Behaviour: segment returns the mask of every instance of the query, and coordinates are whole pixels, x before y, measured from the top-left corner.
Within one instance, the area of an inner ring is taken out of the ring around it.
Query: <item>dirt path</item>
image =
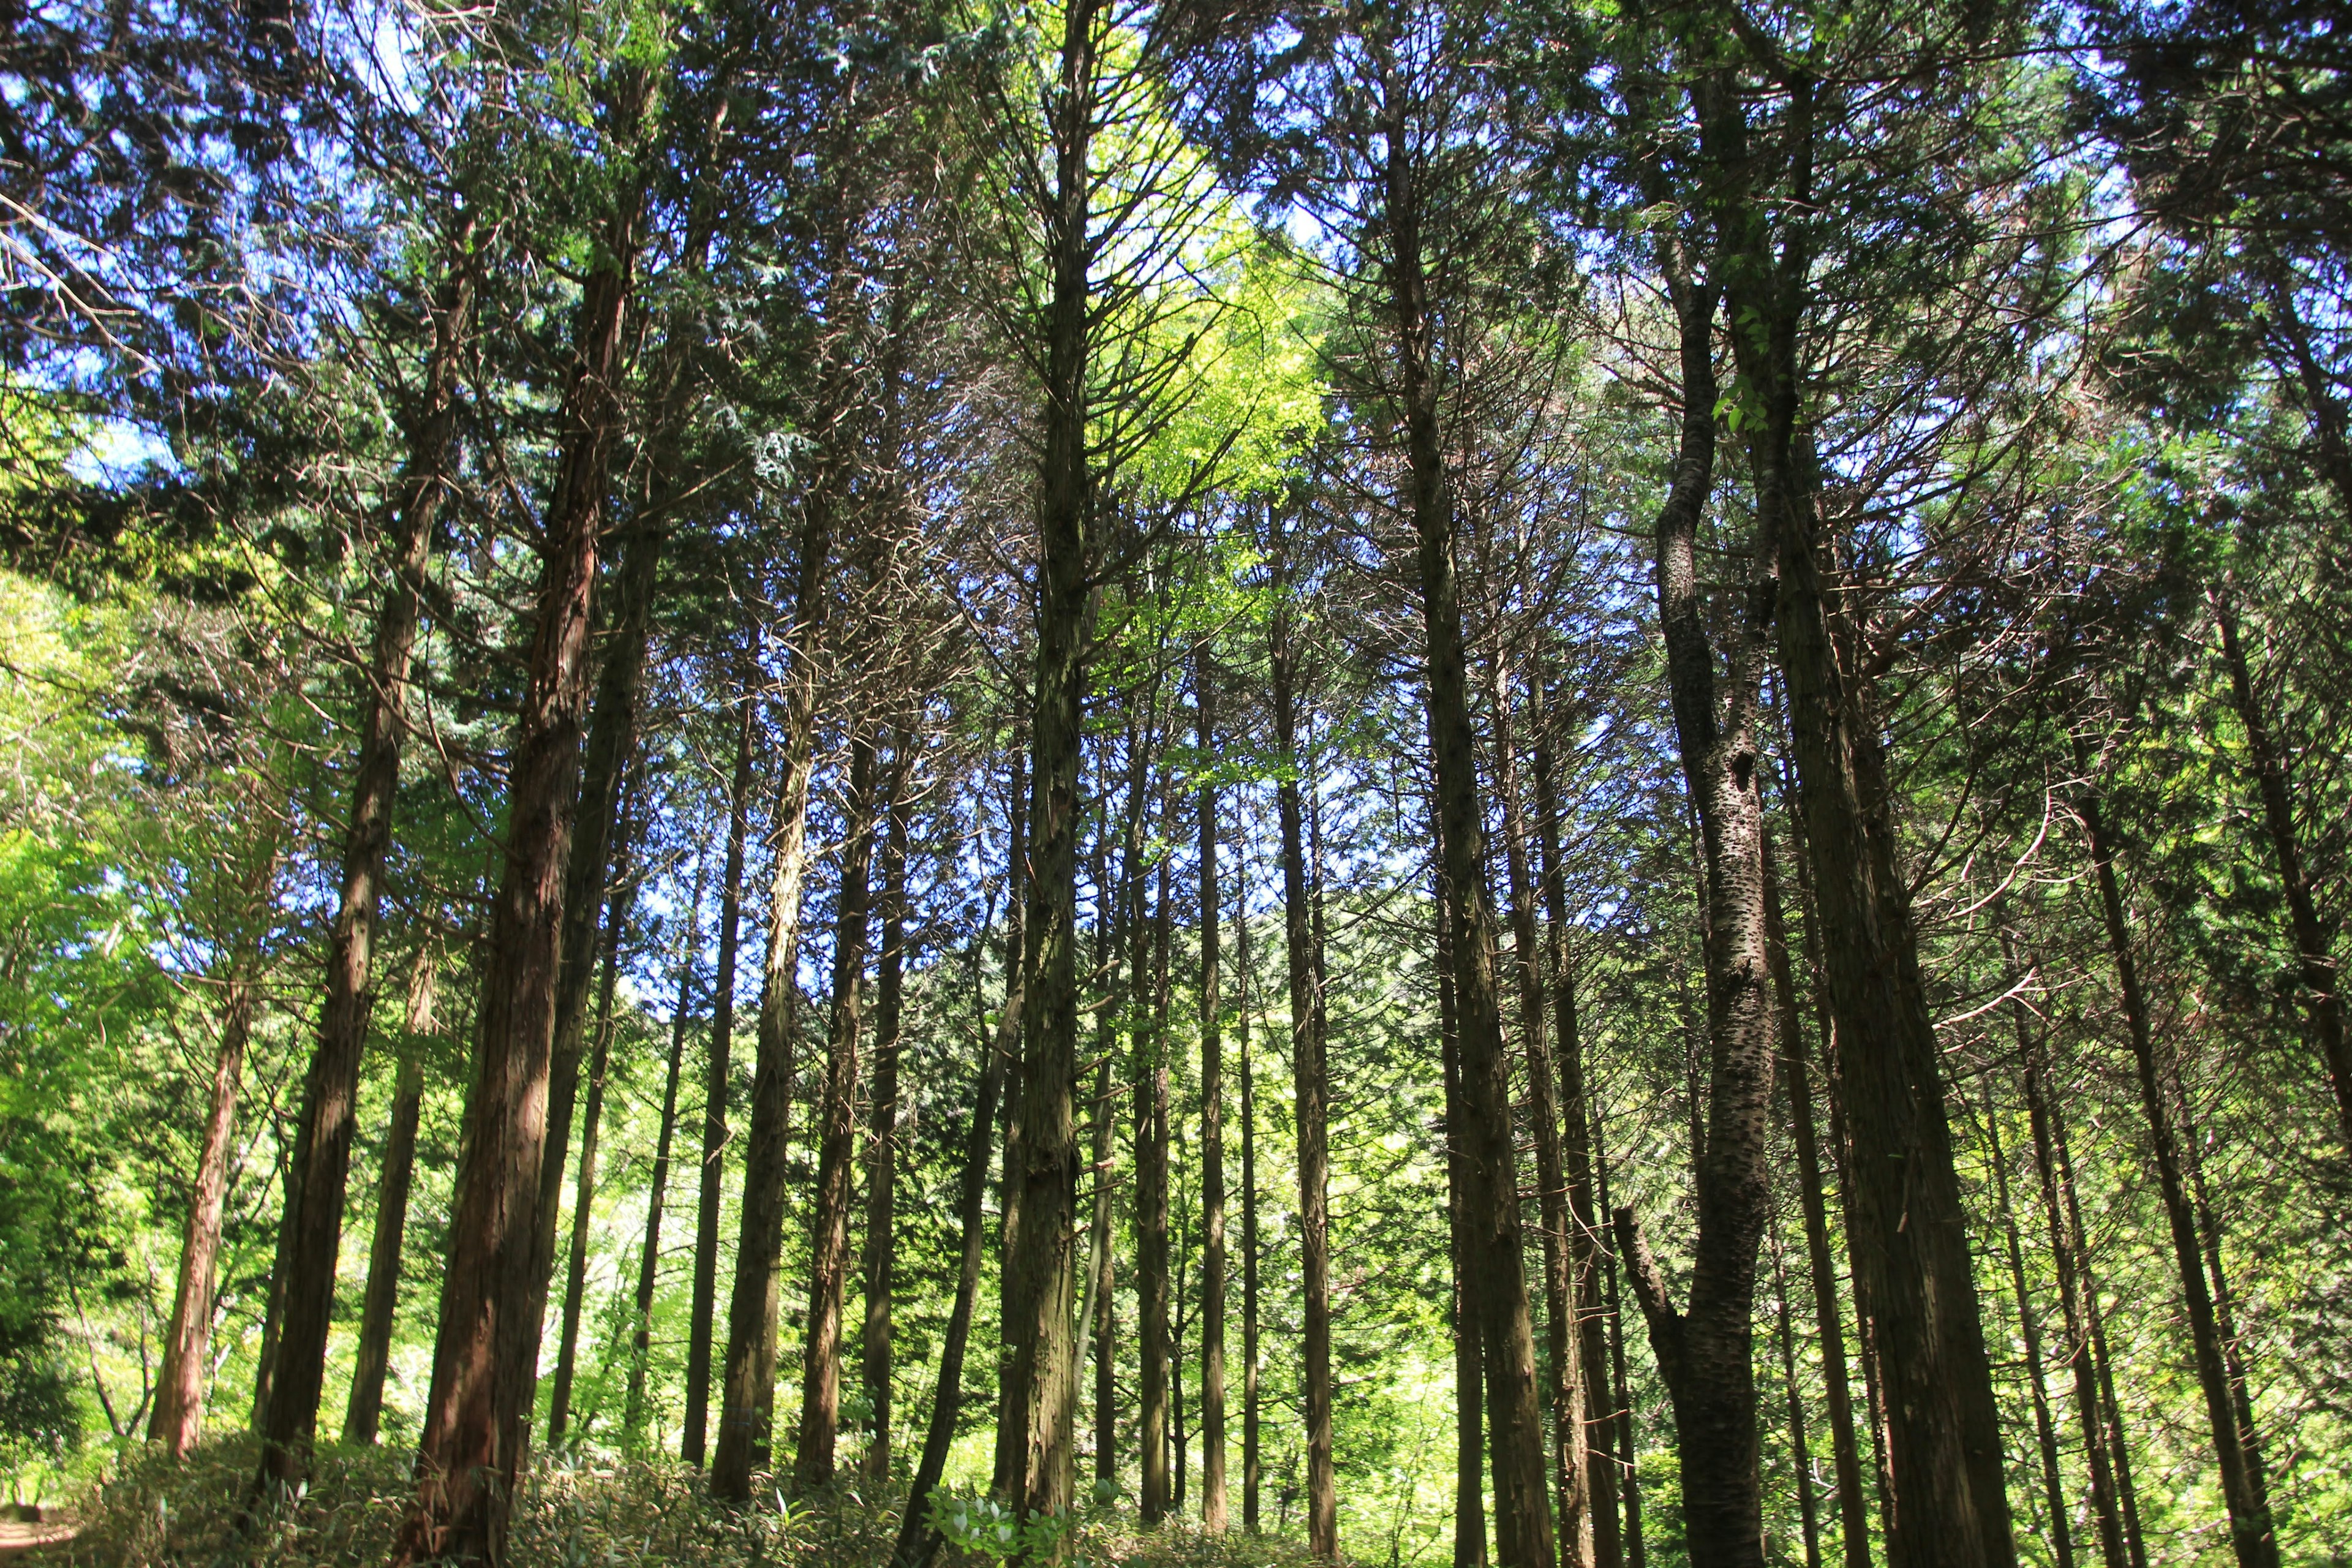
[[[29,1522],[0,1518],[0,1563],[27,1562],[38,1548],[60,1543],[71,1540],[75,1531],[69,1523],[57,1520]]]

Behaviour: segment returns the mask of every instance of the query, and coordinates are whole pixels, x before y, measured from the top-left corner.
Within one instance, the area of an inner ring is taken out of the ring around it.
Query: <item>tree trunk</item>
[[[373,1445],[379,1435],[383,1386],[388,1369],[424,1087],[422,1065],[415,1041],[435,1030],[436,978],[432,946],[420,944],[411,973],[405,1027],[409,1042],[402,1056],[378,1184],[375,1217],[353,1373],[341,1435],[346,1444]]]
[[[1580,1367],[1568,1235],[1570,1226],[1559,1101],[1544,1005],[1544,958],[1538,942],[1536,893],[1530,873],[1513,712],[1512,681],[1498,661],[1490,671],[1490,698],[1496,729],[1496,788],[1502,800],[1514,948],[1513,963],[1519,995],[1521,1035],[1528,1065],[1538,1180],[1546,1302],[1545,1394],[1552,1414],[1553,1480],[1559,1538],[1574,1568],[1589,1568],[1594,1554]]]
[[[836,910],[826,1068],[816,1130],[818,1147],[806,1343],[794,1480],[803,1491],[828,1485],[834,1477],[839,1412],[841,1330],[848,1262],[847,1235],[864,1005],[865,969],[870,926],[870,863],[873,842],[874,745],[862,734],[853,741],[848,798],[849,837],[844,847]]]
[[[1307,1441],[1308,1548],[1314,1555],[1336,1561],[1339,1554],[1331,1403],[1328,1198],[1328,1086],[1304,844],[1299,776],[1311,764],[1298,748],[1297,662],[1292,642],[1291,582],[1277,519],[1273,550],[1276,584],[1270,655],[1277,752],[1286,765],[1276,789],[1283,871],[1300,1205],[1298,1217],[1304,1318],[1301,1383]]]
[[[1781,1058],[1785,1070],[1817,1336],[1822,1360],[1840,1517],[1843,1568],[1869,1568],[1868,1503],[1863,1489],[1859,1449],[1853,1415],[1843,1328],[1830,1239],[1819,1141],[1806,1044],[1801,1024],[1771,840],[1768,832],[1761,845],[1765,885],[1768,952],[1772,968]]]
[[[1150,920],[1142,915],[1142,878],[1137,877],[1130,928],[1136,1045],[1135,1058],[1136,1236],[1139,1362],[1138,1430],[1140,1467],[1139,1518],[1146,1528],[1156,1526],[1170,1510],[1171,1484],[1168,1463],[1170,1407],[1169,1180],[1167,1133],[1168,1075],[1162,1016],[1146,989],[1160,930],[1169,920],[1167,878],[1164,860],[1160,874],[1159,908]]]
[[[1772,1248],[1780,1352],[1787,1405],[1791,1462],[1799,1506],[1806,1568],[1822,1568],[1820,1531],[1804,1405],[1798,1373],[1787,1278],[1782,1253],[1776,1227]]]
[[[1613,1394],[1617,1480],[1622,1497],[1625,1556],[1630,1568],[1645,1568],[1635,1424],[1628,1376],[1615,1251],[1603,1251],[1605,1304]],[[1597,1123],[1592,1140],[1599,1205],[1603,1213],[1614,1213],[1609,1195],[1608,1159]]]
[[[535,1377],[539,1324],[533,1315],[538,1203],[563,911],[563,888],[585,701],[589,626],[611,459],[623,416],[619,390],[643,201],[634,188],[620,199],[579,305],[554,496],[546,514],[535,631],[509,763],[505,868],[486,950],[473,1081],[452,1215],[448,1280],[420,1454],[418,1502],[398,1542],[396,1564],[431,1557],[501,1560]],[[645,95],[645,70],[633,70],[621,119],[633,122]],[[299,1414],[296,1391],[282,1378],[273,1391],[273,1408]]]
[[[589,1234],[598,1177],[598,1149],[607,1068],[614,1026],[614,1010],[622,937],[632,910],[636,886],[628,865],[637,827],[635,804],[624,806],[605,935],[604,962],[570,1233],[557,1363],[548,1421],[548,1441],[551,1448],[561,1441],[568,1426],[584,1297]]]
[[[1995,1196],[2006,1243],[2011,1286],[2018,1311],[2049,1520],[2046,1528],[2057,1568],[2074,1568],[2074,1558],[2068,1507],[2061,1473],[2058,1440],[2052,1413],[2043,1363],[2039,1320],[2032,1304],[2015,1208],[2011,1201],[1996,1106],[1989,1076],[1979,1081],[1990,1156],[1995,1178]]]
[[[2284,752],[2258,700],[2241,639],[2231,585],[2226,580],[2210,593],[2235,705],[2243,727],[2262,802],[2265,827],[2278,868],[2296,948],[2313,1044],[2335,1091],[2341,1136],[2347,1152],[2352,1154],[2352,1045],[2347,1045],[2337,970],[2327,931],[2319,915],[2295,826]]]
[[[1895,1568],[2015,1568],[2000,1435],[1944,1097],[1940,1055],[1927,1002],[1873,689],[1850,665],[1817,458],[1804,416],[1802,331],[1809,257],[1799,233],[1776,237],[1753,178],[1745,109],[1727,75],[1709,75],[1692,85],[1720,248],[1739,370],[1759,411],[1746,424],[1759,524],[1778,564],[1778,644],[1832,1009],[1853,1156],[1847,1195],[1858,1305],[1885,1385],[1891,1563]],[[1798,83],[1791,123],[1810,128],[1811,85]],[[1810,170],[1810,130],[1800,131],[1790,166]],[[1792,203],[1811,199],[1802,177]]]
[[[293,1481],[307,1470],[322,1389],[361,1068],[372,996],[369,986],[385,857],[390,845],[423,579],[452,464],[462,348],[473,310],[473,217],[461,212],[450,231],[431,313],[431,339],[385,563],[390,579],[377,616],[350,815],[345,825],[337,911],[330,929],[324,998],[307,1079],[286,1258],[285,1289],[264,1417],[259,1484]],[[617,414],[604,380],[617,365],[619,317],[627,286],[625,269],[611,279],[611,323],[593,318],[584,299],[577,329],[581,373],[567,409],[580,424],[568,441],[567,458],[589,462],[599,484]],[[551,569],[541,588],[541,648],[555,664],[532,666],[560,710],[578,698],[562,689],[578,678],[559,667],[566,639],[558,609],[562,578]],[[588,554],[588,583],[593,575],[595,492],[573,499],[588,513],[550,522],[550,545],[565,537]],[[570,768],[572,739],[564,735],[551,760],[560,774]],[[590,586],[575,588],[583,616]],[[557,730],[577,722],[557,714]],[[516,739],[520,758],[529,722]],[[514,821],[524,820],[519,793]]]
[[[707,847],[698,853],[686,930],[680,950],[671,1043],[667,1059],[656,1154],[649,1180],[648,1209],[635,1294],[630,1368],[625,1404],[624,1430],[632,1447],[641,1442],[645,1426],[651,1321],[660,1255],[659,1241],[673,1146],[683,1055],[691,1016],[691,991],[700,937],[699,921],[706,886]]]
[[[883,886],[876,1000],[873,1085],[868,1111],[866,1214],[860,1271],[866,1311],[861,1334],[861,1376],[869,1411],[869,1438],[861,1467],[864,1479],[876,1483],[888,1479],[894,1416],[891,1388],[900,1055],[908,904],[907,868],[909,804],[905,798],[914,757],[915,737],[903,728],[895,737],[890,781],[885,791],[888,823],[882,852]]]
[[[1201,1354],[1202,1521],[1204,1531],[1222,1533],[1228,1527],[1225,1335],[1227,1278],[1223,1122],[1223,1065],[1220,1015],[1220,896],[1217,859],[1217,794],[1213,783],[1200,788],[1198,803],[1201,944],[1202,1241]],[[1200,748],[1204,758],[1216,757],[1213,673],[1205,650],[1196,661],[1195,680]]]
[[[807,853],[806,836],[819,699],[821,638],[826,616],[834,540],[831,500],[822,479],[807,502],[800,539],[777,803],[770,834],[773,846],[752,1094],[752,1121],[745,1154],[745,1188],[729,1318],[721,1431],[712,1473],[713,1494],[731,1501],[748,1501],[750,1475],[769,1450],[779,1348],[781,1266],[792,1104],[798,1029],[798,968]]]
[[[1582,1396],[1593,1568],[1623,1568],[1617,1469],[1612,1449],[1607,1326],[1600,1278],[1599,1225],[1594,1205],[1590,1109],[1584,1084],[1580,1023],[1568,935],[1570,927],[1559,835],[1560,810],[1543,680],[1530,684],[1538,848],[1549,939],[1555,1059],[1558,1068],[1564,1171],[1570,1223],[1568,1237],[1576,1281],[1581,1360],[1579,1391]]]
[[[709,1385],[719,1241],[729,1131],[727,1114],[732,1082],[731,1051],[752,773],[752,740],[755,703],[748,690],[739,702],[737,745],[730,792],[730,816],[721,894],[719,941],[712,995],[712,1024],[707,1050],[698,1186],[680,1449],[684,1462],[699,1467],[707,1455]]]
[[[2066,1362],[2073,1377],[2077,1420],[2081,1427],[2105,1568],[2130,1568],[2109,1458],[2109,1440],[2092,1348],[2086,1327],[2078,1269],[2080,1247],[2067,1226],[2067,1210],[2062,1201],[2039,1044],[2028,1021],[2032,1013],[2021,996],[2011,1008],[2020,1049],[2037,1169],[2065,1329]],[[2000,933],[2011,984],[2018,984],[2012,940],[2005,927]]]
[[[1250,1038],[1251,1005],[1254,994],[1249,942],[1250,921],[1244,857],[1236,878],[1234,915],[1237,979],[1235,1049],[1240,1069],[1242,1191],[1243,1375],[1243,1520],[1244,1529],[1255,1535],[1260,1528],[1261,1468],[1259,1350],[1259,1254],[1256,1165],[1255,1077]]]
[[[215,1293],[215,1279],[228,1181],[228,1164],[245,1054],[250,1037],[258,954],[242,941],[223,985],[218,1039],[206,1121],[189,1191],[189,1205],[173,1310],[147,1436],[163,1444],[173,1459],[183,1458],[201,1437]]]
[[[942,1475],[955,1433],[961,1398],[961,1377],[984,1260],[983,1210],[994,1131],[992,1125],[1005,1068],[1021,1037],[1024,942],[1027,795],[1017,731],[1008,806],[1007,927],[1003,949],[1006,997],[993,1042],[982,1032],[976,1107],[967,1141],[960,1189],[960,1266],[956,1296],[940,1353],[938,1382],[924,1445],[892,1555],[892,1568],[928,1568],[940,1542],[928,1518],[928,1503]],[[977,1008],[979,960],[975,951],[974,981]]]
[[[2154,1158],[2191,1332],[2195,1362],[2205,1401],[2236,1557],[2242,1568],[2277,1568],[2279,1558],[2252,1433],[2239,1423],[2196,1219],[2192,1211],[2172,1118],[2165,1104],[2149,1016],[2131,944],[2115,864],[2115,853],[2095,793],[2086,788],[2077,804],[2088,840],[2110,952],[2116,973]]]
[[[1478,1315],[1472,1301],[1473,1274],[1464,1252],[1472,1231],[1464,1210],[1467,1191],[1466,1163],[1456,1137],[1463,1115],[1459,1063],[1459,1029],[1451,926],[1444,918],[1441,872],[1435,900],[1434,945],[1444,1095],[1452,1298],[1452,1331],[1455,1390],[1455,1495],[1453,1549],[1454,1568],[1486,1568],[1487,1533],[1485,1502],[1485,1430]]]

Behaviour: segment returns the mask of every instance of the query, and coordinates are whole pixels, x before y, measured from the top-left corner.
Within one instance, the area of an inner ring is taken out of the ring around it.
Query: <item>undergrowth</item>
[[[259,1452],[252,1436],[241,1435],[209,1441],[178,1463],[154,1448],[137,1450],[78,1500],[76,1538],[24,1560],[49,1568],[370,1568],[386,1562],[412,1493],[408,1455],[396,1449],[321,1447],[308,1484],[246,1506]],[[560,1454],[534,1464],[516,1498],[509,1558],[514,1568],[884,1568],[897,1534],[903,1493],[840,1487],[813,1497],[789,1499],[770,1486],[750,1509],[725,1508],[709,1498],[699,1472],[669,1458],[608,1462]],[[1064,1536],[1070,1568],[1308,1568],[1304,1544],[1286,1538],[1206,1534],[1174,1523],[1143,1533],[1129,1510],[1091,1507]],[[943,1546],[935,1568],[1000,1568],[992,1555]]]

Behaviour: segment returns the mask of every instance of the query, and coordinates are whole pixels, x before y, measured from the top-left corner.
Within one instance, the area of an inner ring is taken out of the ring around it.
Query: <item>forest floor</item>
[[[353,1568],[385,1562],[410,1496],[407,1458],[395,1448],[322,1448],[310,1483],[297,1495],[281,1496],[248,1524],[237,1519],[258,1456],[250,1436],[215,1439],[177,1464],[153,1449],[136,1452],[78,1499],[71,1532],[12,1544],[0,1535],[0,1563],[10,1568],[222,1568],[234,1564],[268,1564],[270,1568]],[[771,1489],[765,1502],[740,1510],[717,1506],[701,1488],[699,1473],[672,1460],[604,1462],[563,1457],[540,1462],[522,1485],[509,1548],[513,1567],[688,1568],[883,1568],[893,1547],[903,1498],[897,1489],[866,1493],[846,1484],[817,1498],[792,1500]],[[1213,1537],[1177,1524],[1140,1532],[1129,1508],[1090,1509],[1071,1536],[1070,1563],[1084,1568],[1307,1568],[1304,1542],[1234,1533]],[[937,1568],[998,1568],[997,1559],[943,1547]]]

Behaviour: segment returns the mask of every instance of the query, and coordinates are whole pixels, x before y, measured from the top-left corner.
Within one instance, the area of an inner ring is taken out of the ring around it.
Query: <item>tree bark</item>
[[[1514,950],[1512,963],[1518,988],[1522,1045],[1527,1060],[1536,1156],[1546,1304],[1545,1394],[1552,1415],[1553,1487],[1562,1555],[1581,1568],[1591,1565],[1594,1551],[1580,1368],[1568,1234],[1570,1226],[1559,1102],[1544,1003],[1544,957],[1538,936],[1537,896],[1530,871],[1514,719],[1512,682],[1498,658],[1490,671],[1490,697],[1495,726],[1496,787],[1502,802]]]
[[[2020,1049],[2036,1164],[2065,1330],[2065,1362],[2071,1372],[2105,1568],[2130,1568],[2109,1457],[2110,1444],[2083,1305],[2079,1244],[2070,1233],[2066,1208],[2061,1198],[2041,1050],[2030,1023],[2031,1010],[2021,996],[2011,1008]],[[2012,940],[2005,927],[2000,933],[2011,984],[2019,983]]]
[[[624,806],[605,933],[604,961],[570,1232],[557,1362],[548,1420],[548,1442],[551,1447],[560,1442],[568,1427],[583,1305],[590,1226],[597,1190],[599,1142],[607,1068],[614,1026],[614,1011],[621,943],[637,888],[628,865],[637,828],[634,805]]]
[[[2263,806],[2263,823],[2279,871],[2296,950],[2313,1044],[2335,1091],[2340,1135],[2348,1154],[2352,1152],[2352,1045],[2347,1045],[2338,973],[2327,931],[2319,915],[2296,829],[2284,752],[2259,702],[2241,639],[2231,585],[2226,580],[2210,592],[2235,705],[2242,724]]]
[[[1171,1488],[1169,1468],[1170,1365],[1168,1081],[1164,1017],[1147,988],[1160,930],[1169,918],[1165,861],[1160,873],[1159,907],[1150,919],[1144,918],[1142,877],[1137,877],[1130,929],[1135,1017],[1134,1139],[1136,1149],[1136,1230],[1139,1357],[1139,1521],[1147,1529],[1157,1525],[1170,1510]]]
[[[680,950],[671,1040],[667,1067],[656,1153],[649,1179],[647,1215],[635,1293],[630,1368],[625,1404],[624,1430],[632,1447],[641,1442],[645,1425],[651,1322],[660,1255],[660,1235],[672,1154],[682,1062],[691,1016],[691,991],[700,937],[699,921],[705,890],[707,851],[698,856],[686,930]]]
[[[1199,789],[1198,804],[1201,945],[1202,1241],[1201,1355],[1202,1523],[1209,1532],[1223,1532],[1228,1526],[1225,1334],[1227,1277],[1223,1121],[1223,1064],[1220,1011],[1220,893],[1217,859],[1217,792],[1212,782]],[[1195,661],[1195,685],[1200,749],[1204,760],[1216,757],[1213,673],[1205,649]]]
[[[1785,1071],[1817,1337],[1822,1363],[1825,1406],[1831,1428],[1844,1568],[1870,1568],[1867,1499],[1864,1491],[1835,1267],[1831,1247],[1819,1141],[1806,1044],[1800,1019],[1775,860],[1769,832],[1761,844],[1766,898],[1767,945],[1772,970],[1780,1054]]]
[[[1549,935],[1554,1051],[1558,1068],[1562,1152],[1570,1219],[1570,1256],[1575,1273],[1582,1366],[1578,1388],[1582,1397],[1592,1568],[1623,1568],[1617,1468],[1612,1450],[1607,1320],[1600,1280],[1600,1228],[1594,1205],[1590,1108],[1584,1083],[1580,1030],[1569,939],[1570,922],[1559,833],[1560,807],[1553,759],[1553,742],[1542,679],[1530,684],[1538,838]]]
[[[869,1411],[869,1438],[860,1468],[866,1480],[887,1481],[890,1467],[894,1413],[891,1388],[900,1055],[908,908],[907,859],[910,806],[906,797],[914,755],[915,737],[903,728],[895,737],[889,784],[885,789],[887,825],[882,852],[882,897],[875,1016],[873,1088],[869,1102],[866,1162],[867,1175],[866,1226],[860,1268],[866,1311],[861,1334],[861,1378]]]
[[[534,638],[509,763],[505,867],[486,949],[473,1082],[452,1215],[448,1279],[419,1460],[419,1500],[394,1548],[397,1565],[432,1557],[501,1561],[537,1368],[533,1257],[568,856],[587,680],[588,636],[609,469],[623,416],[619,391],[643,206],[642,191],[632,185],[611,216],[575,319],[573,357],[562,405],[562,436],[555,491],[546,514]],[[618,114],[631,140],[648,85],[644,69],[630,70]],[[280,1378],[272,1408],[299,1414],[297,1393]],[[291,1418],[272,1423],[291,1435]]]
[[[421,1116],[424,1076],[415,1040],[434,1031],[436,992],[435,955],[430,944],[420,944],[411,973],[405,1024],[409,1043],[402,1056],[378,1184],[376,1208],[358,1342],[341,1437],[346,1444],[373,1445],[377,1439],[397,1302],[405,1226],[414,1175],[416,1138]]]
[[[1244,857],[1236,876],[1234,915],[1237,978],[1235,1051],[1240,1071],[1242,1193],[1243,1379],[1243,1521],[1244,1529],[1255,1535],[1260,1528],[1261,1452],[1260,1443],[1259,1270],[1255,1076],[1250,1037],[1253,978],[1249,944],[1250,921]]]
[[[1455,1394],[1455,1497],[1453,1547],[1454,1568],[1486,1568],[1487,1531],[1485,1500],[1485,1434],[1479,1319],[1473,1301],[1474,1276],[1465,1254],[1471,1229],[1464,1207],[1467,1194],[1467,1168],[1456,1138],[1463,1114],[1459,1062],[1459,1025],[1451,925],[1444,918],[1441,872],[1435,900],[1434,946],[1444,1112],[1444,1144],[1446,1153],[1450,1262],[1453,1275],[1452,1322]]]
[[[1791,1463],[1800,1510],[1801,1530],[1807,1568],[1822,1568],[1820,1530],[1804,1405],[1799,1378],[1784,1259],[1776,1228],[1772,1248],[1779,1342],[1787,1406]]]
[[[994,1144],[993,1122],[1005,1068],[1021,1037],[1025,911],[1027,791],[1017,731],[1008,805],[1007,925],[1003,952],[1006,995],[993,1042],[982,1031],[975,1112],[967,1141],[960,1189],[960,1265],[956,1295],[940,1351],[937,1386],[923,1447],[892,1555],[892,1568],[928,1568],[940,1542],[928,1518],[928,1503],[942,1475],[954,1436],[961,1400],[961,1377],[984,1260],[984,1207],[989,1165]],[[975,954],[975,1003],[978,1006],[978,960]]]
[[[2032,1304],[2016,1213],[2011,1198],[2005,1156],[2000,1135],[1997,1109],[1989,1076],[1979,1081],[1990,1162],[1994,1172],[1996,1203],[2002,1225],[2025,1359],[2049,1522],[2046,1527],[2057,1568],[2074,1568],[2074,1557],[2069,1512],[2060,1468],[2059,1446],[2047,1387],[2039,1320]]]
[[[430,314],[431,341],[384,563],[390,579],[376,620],[362,724],[342,849],[338,906],[331,924],[319,1032],[307,1075],[285,1266],[285,1287],[264,1419],[258,1486],[293,1481],[307,1471],[323,1384],[360,1075],[373,996],[369,988],[385,858],[390,845],[424,574],[431,556],[435,525],[449,479],[458,408],[459,362],[473,310],[473,217],[461,211],[450,231]],[[581,372],[567,409],[576,423],[566,456],[588,462],[599,490],[616,414],[603,379],[617,367],[618,319],[627,287],[625,265],[612,279],[612,327],[590,315],[586,299],[577,329]],[[560,574],[551,571],[541,587],[542,647],[551,660],[563,658],[558,604]],[[551,545],[567,527],[588,553],[590,583],[593,573],[593,513],[601,494],[575,498],[589,512],[551,525]],[[557,689],[575,678],[535,660],[533,679],[550,674],[558,708],[577,699]],[[571,765],[567,754],[551,759],[561,773]],[[627,236],[635,220],[624,217],[617,231]],[[588,585],[576,590],[584,616]]]
[[[148,1434],[175,1459],[183,1458],[201,1436],[215,1293],[215,1279],[228,1182],[228,1165],[245,1055],[250,1038],[258,954],[241,940],[223,984],[219,1031],[205,1125],[189,1189],[188,1210],[173,1310]]]
[[[1301,813],[1300,774],[1312,764],[1298,747],[1298,671],[1292,639],[1291,582],[1279,519],[1275,524],[1276,594],[1270,652],[1277,752],[1286,766],[1276,789],[1283,870],[1299,1190],[1299,1237],[1304,1324],[1301,1380],[1307,1445],[1307,1514],[1309,1551],[1318,1557],[1339,1559],[1331,1402],[1328,1202],[1328,1082]]]
[[[755,702],[749,691],[739,700],[736,753],[730,789],[730,810],[725,866],[722,878],[719,941],[712,995],[712,1022],[706,1058],[699,1173],[680,1447],[681,1458],[688,1465],[701,1467],[707,1455],[709,1390],[719,1241],[729,1129],[727,1115],[732,1083],[731,1052],[752,773],[752,744]]]
[[[1632,1568],[1645,1568],[1635,1426],[1626,1360],[1615,1250],[1603,1251],[1605,1300],[1615,1414],[1617,1481],[1623,1499],[1625,1559]],[[1598,1203],[1602,1213],[1614,1213],[1609,1195],[1608,1159],[1597,1125],[1593,1140]]]
[[[2116,970],[2179,1281],[2190,1328],[2195,1363],[2205,1400],[2234,1551],[2241,1568],[2277,1568],[2279,1558],[2253,1432],[2240,1425],[2200,1238],[2184,1177],[2176,1131],[2163,1095],[2151,1025],[2119,889],[2114,851],[2095,791],[2085,787],[2076,804],[2087,837],[2111,955]]]
[[[842,1322],[848,1262],[847,1234],[864,1007],[865,970],[870,923],[870,870],[874,822],[874,745],[862,733],[853,740],[848,798],[849,837],[844,848],[836,910],[826,1068],[816,1130],[818,1147],[806,1343],[794,1480],[799,1489],[811,1491],[833,1480],[838,1431]]]

